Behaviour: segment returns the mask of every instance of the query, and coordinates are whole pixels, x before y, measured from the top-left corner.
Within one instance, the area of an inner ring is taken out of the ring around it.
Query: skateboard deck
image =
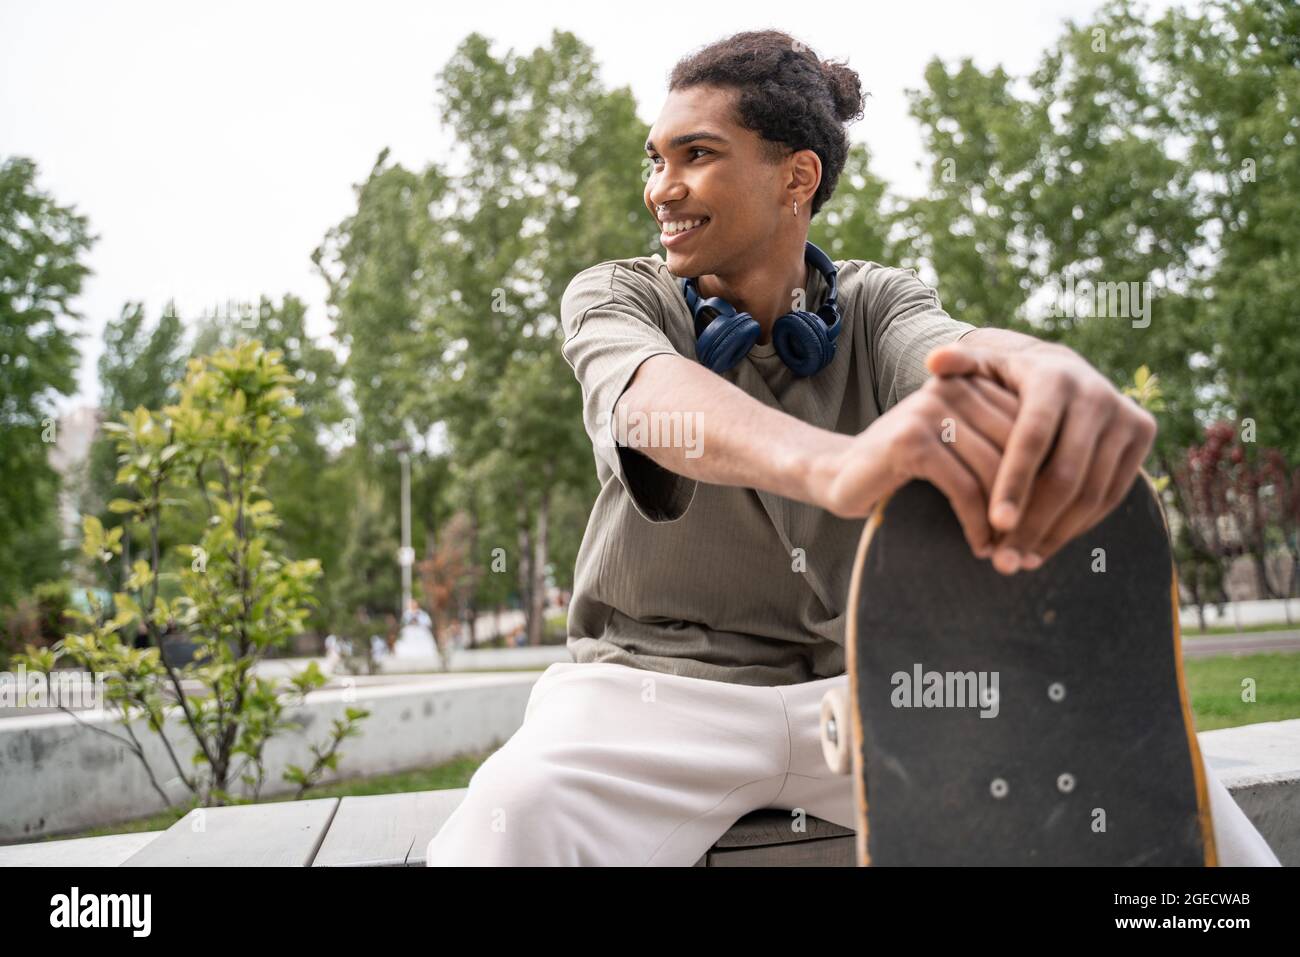
[[[1206,783],[1182,669],[1175,571],[1163,509],[1147,475],[1141,473],[1124,499],[1098,526],[1075,538],[1036,570],[1007,576],[973,556],[945,496],[926,481],[912,481],[878,504],[863,531],[851,580],[846,635],[848,693],[832,692],[823,703],[821,738],[831,769],[852,774],[857,812],[857,852],[859,865],[1216,865]]]

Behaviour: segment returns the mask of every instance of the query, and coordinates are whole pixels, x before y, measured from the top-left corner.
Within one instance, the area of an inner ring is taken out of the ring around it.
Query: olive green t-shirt
[[[699,482],[663,468],[634,448],[618,445],[614,406],[643,360],[657,354],[677,354],[696,361],[694,323],[676,277],[658,255],[605,262],[582,271],[570,282],[562,299],[563,354],[581,385],[584,424],[592,442],[600,488],[578,553],[568,621],[568,648],[577,662],[614,662],[648,670],[750,685],[783,685],[839,675],[845,671],[844,640],[849,581],[864,519],[843,520],[820,508],[763,491]],[[842,325],[832,363],[812,377],[795,377],[770,343],[756,346],[723,377],[757,400],[814,425],[844,434],[857,434],[926,381],[925,355],[934,347],[956,340],[976,327],[947,316],[935,292],[911,271],[852,259],[836,263]],[[816,312],[827,288],[820,273],[809,265],[804,308]],[[676,440],[690,443],[690,428],[684,421]]]

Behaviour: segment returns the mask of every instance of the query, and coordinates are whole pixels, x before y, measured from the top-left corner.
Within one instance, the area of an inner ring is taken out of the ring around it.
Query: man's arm
[[[650,357],[641,364],[614,409],[614,420],[660,414],[694,416],[700,427],[695,441],[701,454],[694,456],[686,446],[632,446],[661,466],[689,478],[713,484],[750,487],[804,502],[814,502],[825,476],[816,474],[841,450],[847,437],[809,424],[778,409],[767,406],[722,377],[685,357],[664,354]]]
[[[1015,397],[985,378],[955,376],[931,379],[856,436],[824,430],[758,401],[722,377],[681,356],[655,355],[642,362],[614,409],[615,420],[634,422],[636,416],[694,416],[699,428],[695,455],[687,447],[635,445],[638,451],[666,469],[707,483],[755,488],[822,507],[843,518],[867,517],[876,501],[911,478],[926,478],[944,492],[952,503],[974,552],[984,555],[991,551],[992,530],[987,523],[987,497],[1014,417]]]

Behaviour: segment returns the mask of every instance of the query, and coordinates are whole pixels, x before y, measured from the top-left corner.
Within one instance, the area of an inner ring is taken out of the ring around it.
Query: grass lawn
[[[1224,625],[1217,625],[1204,629],[1194,627],[1181,629],[1183,636],[1198,636],[1270,632],[1277,631],[1293,631],[1300,627],[1300,623],[1288,623],[1283,622],[1248,625],[1239,628],[1230,624]]]
[[[1187,660],[1183,663],[1197,732],[1300,717],[1300,654],[1265,653],[1238,657],[1226,656]],[[465,787],[476,770],[492,752],[488,751],[462,756],[434,767],[365,778],[345,779],[307,792],[307,798],[355,796]],[[45,838],[55,840],[164,829],[184,815],[179,808],[129,822],[101,826],[78,833]],[[1254,679],[1256,701],[1242,702],[1242,680]],[[266,802],[290,800],[289,796],[269,796]]]
[[[1203,731],[1300,717],[1300,653],[1262,653],[1237,657],[1224,655],[1184,661],[1184,667],[1196,728]],[[1254,702],[1242,701],[1243,681],[1248,678],[1254,681]]]

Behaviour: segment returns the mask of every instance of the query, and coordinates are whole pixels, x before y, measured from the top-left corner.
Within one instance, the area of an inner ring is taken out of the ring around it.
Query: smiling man
[[[822,756],[818,722],[822,697],[830,687],[846,687],[844,640],[849,580],[863,519],[880,498],[914,477],[929,480],[950,499],[973,551],[1007,574],[1033,568],[1104,517],[1128,489],[1152,443],[1156,423],[1073,351],[1007,331],[978,328],[950,317],[916,273],[859,260],[833,262],[807,240],[810,222],[831,196],[848,154],[844,124],[862,115],[858,75],[845,65],[825,62],[783,32],[763,31],[728,37],[679,62],[645,147],[652,167],[643,197],[666,253],[592,265],[571,281],[562,301],[563,353],[582,387],[584,424],[593,442],[600,488],[579,552],[568,624],[572,661],[551,665],[533,687],[521,728],[474,774],[465,800],[428,847],[428,864],[694,864],[739,816],[758,808],[784,808],[854,827],[851,778],[831,775]],[[1276,860],[1221,784],[1208,774],[1221,860],[1272,863]],[[623,429],[626,425],[688,418],[697,429]],[[660,436],[659,442],[618,441],[634,435]]]

